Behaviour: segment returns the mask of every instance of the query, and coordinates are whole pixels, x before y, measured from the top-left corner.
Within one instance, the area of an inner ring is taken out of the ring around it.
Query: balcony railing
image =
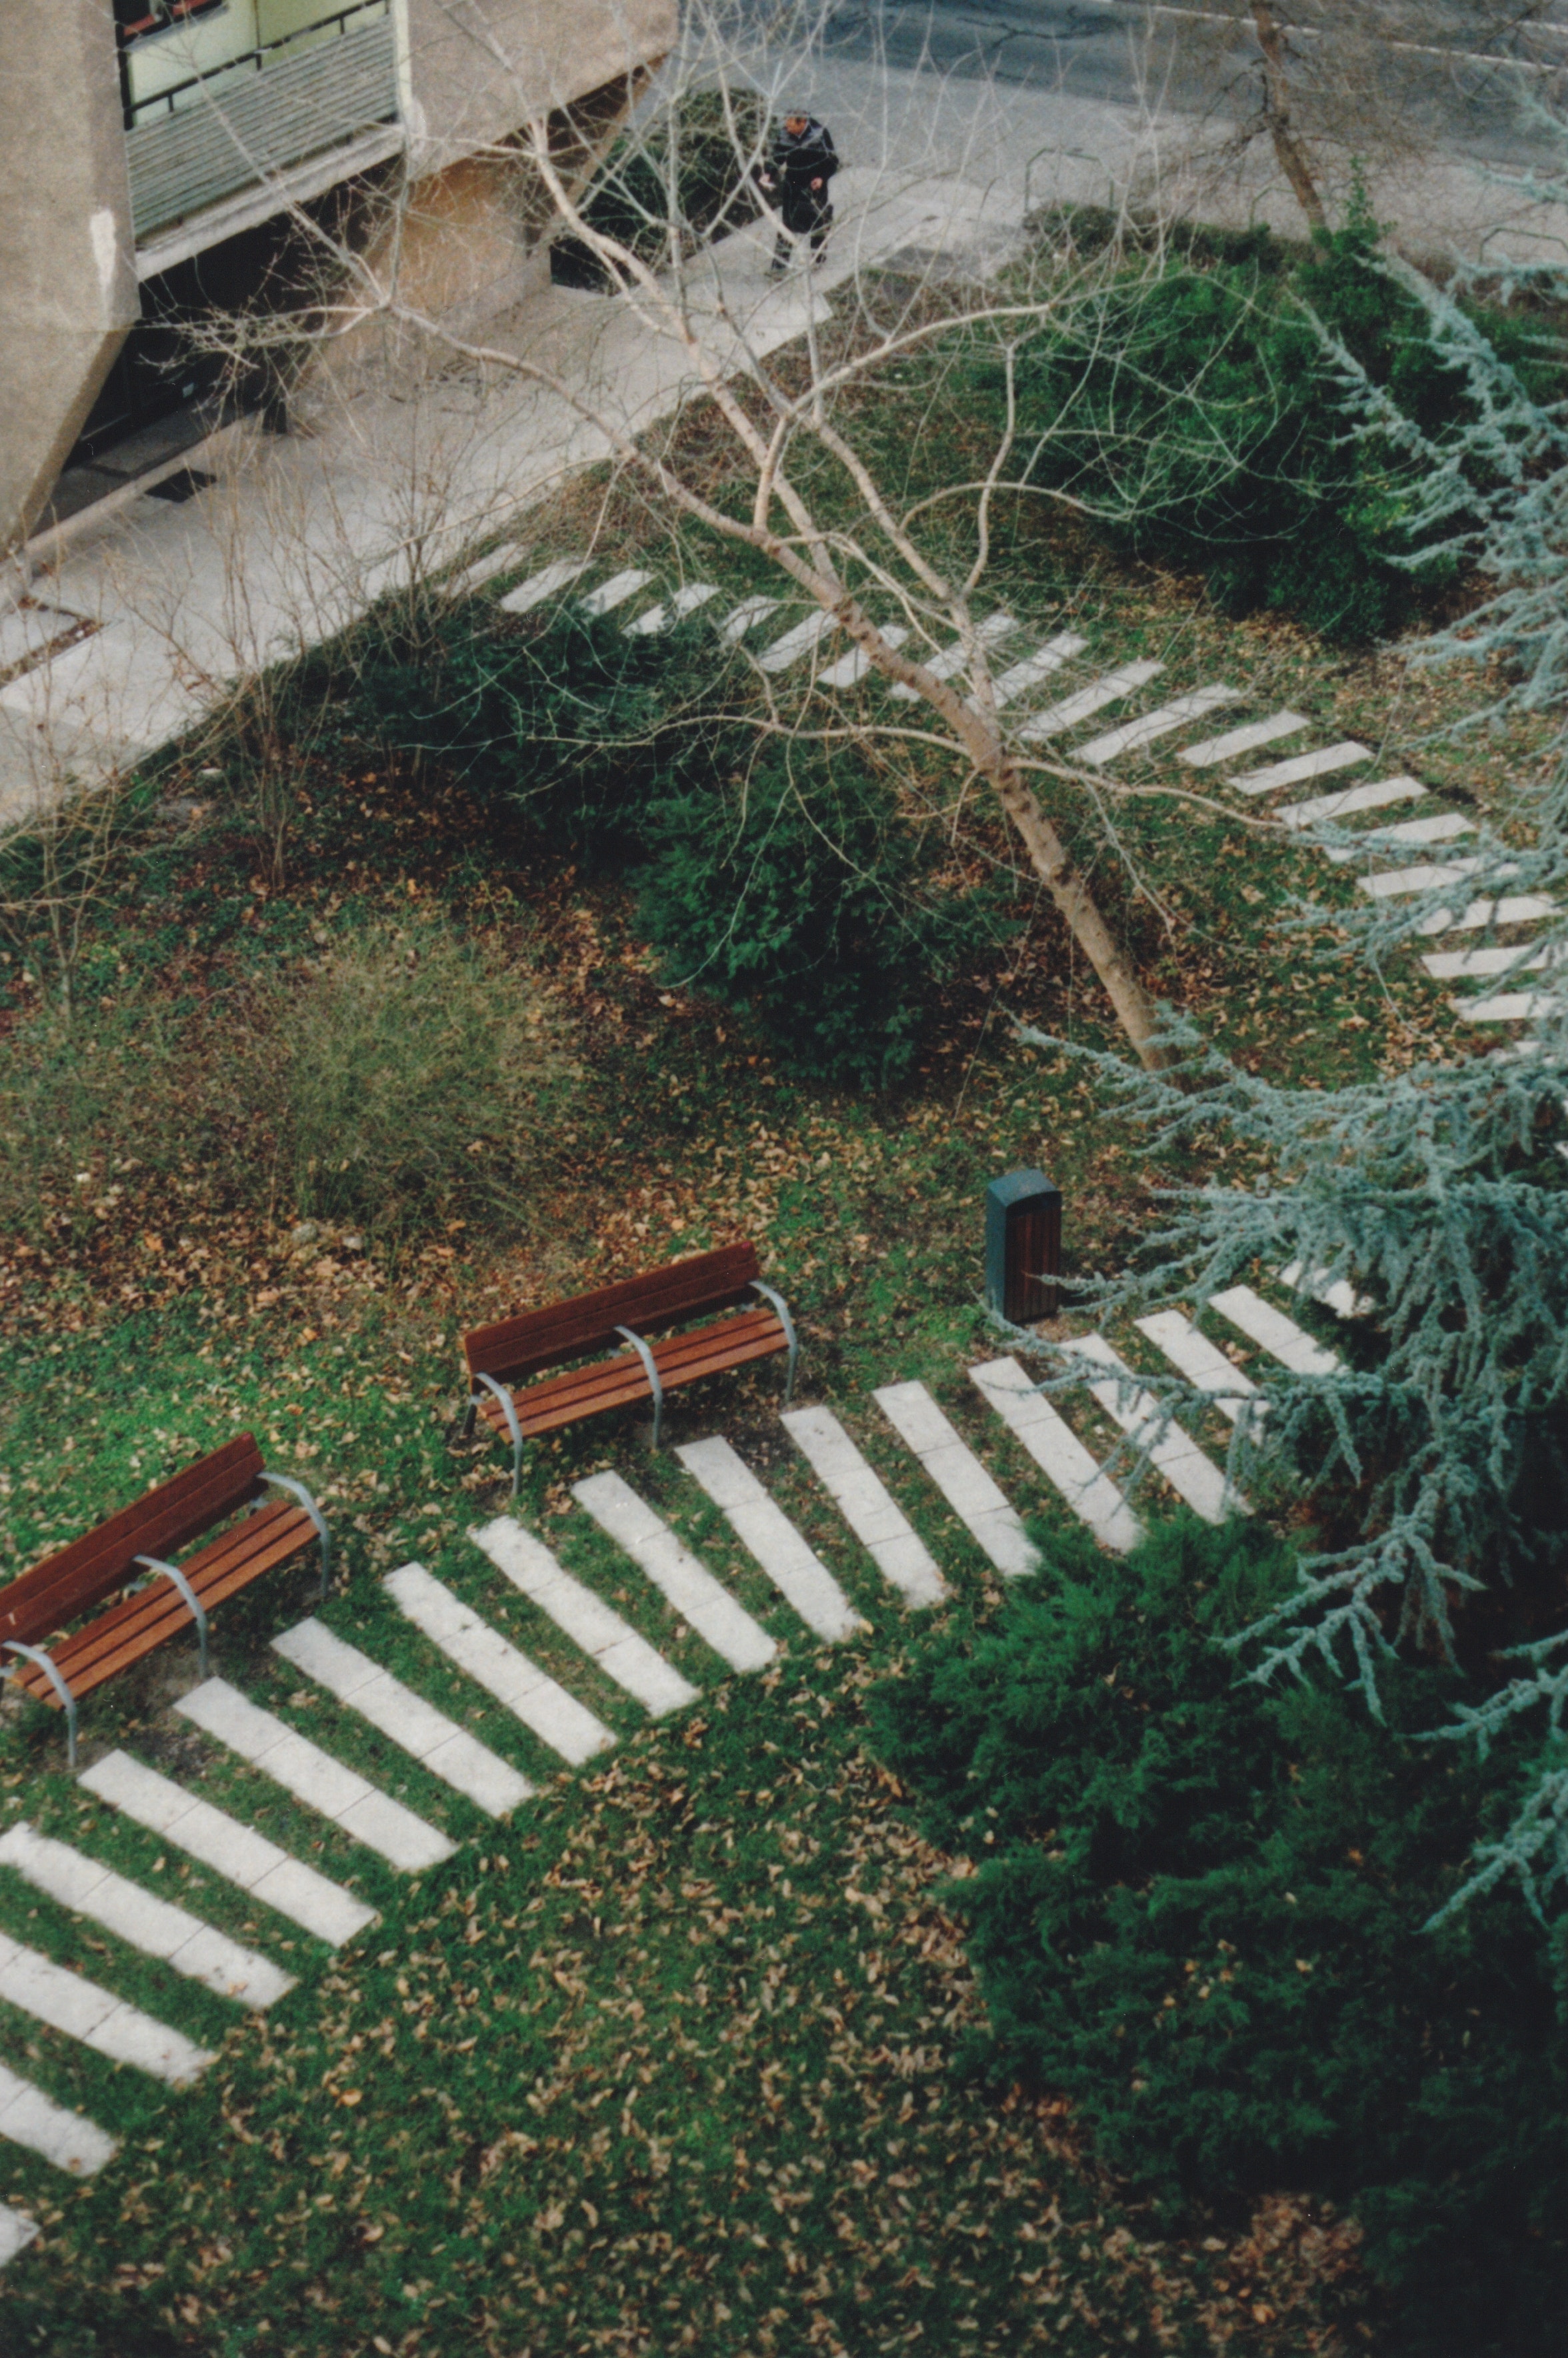
[[[357,0],[283,39],[262,45],[126,105],[126,132],[134,230],[138,241],[276,173],[398,116],[398,94],[395,31],[387,0]]]

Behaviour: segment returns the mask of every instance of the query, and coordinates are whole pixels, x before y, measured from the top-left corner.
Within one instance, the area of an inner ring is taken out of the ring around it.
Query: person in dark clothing
[[[769,163],[759,170],[757,183],[782,221],[769,275],[781,276],[789,265],[795,238],[808,236],[813,264],[824,261],[827,233],[834,218],[828,186],[839,165],[832,137],[824,125],[802,112],[786,115],[782,130],[774,135]]]

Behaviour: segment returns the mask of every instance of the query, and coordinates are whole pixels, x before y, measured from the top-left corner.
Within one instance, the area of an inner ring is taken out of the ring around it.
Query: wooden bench
[[[463,1434],[472,1433],[476,1417],[514,1446],[513,1495],[519,1487],[524,1441],[619,1407],[650,1399],[654,1405],[654,1446],[659,1446],[664,1398],[667,1391],[756,1359],[788,1352],[785,1404],[792,1399],[799,1342],[784,1297],[762,1282],[756,1248],[745,1242],[687,1258],[630,1280],[474,1331],[464,1338],[470,1394]]]
[[[70,1767],[76,1764],[77,1704],[87,1694],[193,1622],[198,1631],[200,1673],[207,1676],[207,1616],[212,1607],[319,1541],[323,1600],[330,1575],[330,1539],[325,1520],[302,1484],[267,1471],[255,1438],[244,1432],[0,1589],[0,1651],[22,1658],[7,1673],[27,1694],[67,1712]],[[166,1559],[221,1525],[229,1527],[180,1567]],[[58,1634],[106,1602],[135,1587],[107,1612],[69,1636]],[[269,1487],[290,1495],[260,1504]],[[147,1585],[134,1587],[144,1574],[155,1574]]]

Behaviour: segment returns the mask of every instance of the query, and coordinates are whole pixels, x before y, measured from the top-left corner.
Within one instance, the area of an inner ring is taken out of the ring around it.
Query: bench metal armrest
[[[168,1576],[191,1613],[198,1630],[200,1675],[203,1682],[208,1678],[208,1617],[204,1607],[195,1594],[183,1572],[171,1563],[139,1554],[134,1560],[135,1563]]]
[[[46,1651],[16,1640],[0,1641],[0,1650],[9,1651],[23,1657],[44,1671],[59,1698],[67,1715],[68,1736],[68,1758],[70,1771],[74,1775],[77,1769],[77,1703],[62,1674]]]
[[[305,1487],[295,1478],[281,1476],[264,1468],[259,1478],[263,1481],[284,1490],[295,1498],[307,1512],[319,1536],[321,1551],[321,1574],[320,1595],[323,1604],[327,1598],[330,1569],[330,1541],[327,1524],[313,1498]]]
[[[650,1387],[654,1406],[653,1446],[656,1453],[660,1445],[664,1391],[656,1362],[646,1340],[627,1326],[620,1325],[614,1330],[631,1344],[641,1361]]]
[[[491,1377],[481,1373],[474,1373],[472,1379],[473,1387],[484,1389],[495,1399],[502,1410],[513,1444],[514,1457],[512,1491],[514,1498],[518,1495],[523,1448],[523,1435],[512,1394]],[[471,1430],[473,1406],[477,1398],[477,1390],[470,1397],[470,1425]]]
[[[752,1281],[752,1290],[757,1293],[774,1309],[784,1328],[788,1347],[788,1358],[786,1378],[785,1410],[791,1405],[799,1354],[798,1336],[788,1307],[783,1296],[770,1286],[759,1281]]]

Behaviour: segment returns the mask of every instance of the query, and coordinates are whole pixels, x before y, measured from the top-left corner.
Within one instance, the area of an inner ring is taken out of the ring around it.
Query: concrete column
[[[42,510],[121,344],[139,312],[114,29],[110,0],[49,0],[41,6],[0,0],[0,156],[5,159],[0,221],[0,550],[23,540]]]

